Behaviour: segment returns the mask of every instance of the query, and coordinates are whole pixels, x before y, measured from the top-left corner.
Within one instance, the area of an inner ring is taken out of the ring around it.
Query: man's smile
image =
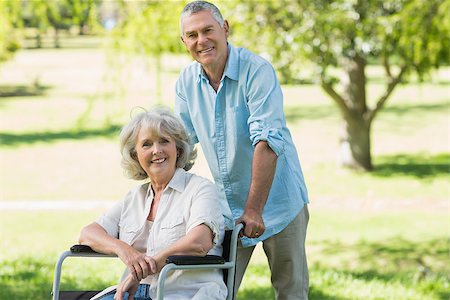
[[[203,50],[198,51],[198,53],[206,53],[211,51],[215,48],[213,47],[208,48]]]

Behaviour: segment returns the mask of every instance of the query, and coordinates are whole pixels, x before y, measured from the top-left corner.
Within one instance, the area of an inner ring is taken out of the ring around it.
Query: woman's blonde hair
[[[139,163],[135,149],[140,129],[144,127],[160,136],[168,136],[174,139],[176,143],[177,155],[176,167],[188,170],[193,166],[196,155],[196,149],[191,145],[190,140],[182,123],[168,108],[162,107],[156,107],[148,111],[142,112],[133,117],[131,121],[122,128],[120,135],[120,150],[122,155],[121,164],[125,172],[126,176],[132,179],[139,180],[146,179],[148,176]]]

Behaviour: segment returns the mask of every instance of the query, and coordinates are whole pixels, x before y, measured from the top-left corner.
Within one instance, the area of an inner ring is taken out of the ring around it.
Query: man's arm
[[[262,235],[265,230],[265,226],[262,217],[263,210],[268,197],[275,173],[277,157],[273,150],[269,146],[267,142],[263,141],[259,141],[255,146],[252,164],[252,175],[249,192],[243,215],[235,223],[245,223],[244,234],[246,236],[252,238]]]

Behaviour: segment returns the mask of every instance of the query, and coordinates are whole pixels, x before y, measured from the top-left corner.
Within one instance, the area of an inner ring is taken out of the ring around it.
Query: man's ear
[[[183,44],[186,45],[185,41],[184,40],[182,35],[180,35],[180,38]]]
[[[227,20],[224,20],[223,28],[224,28],[226,35],[227,38],[229,35],[229,25]]]

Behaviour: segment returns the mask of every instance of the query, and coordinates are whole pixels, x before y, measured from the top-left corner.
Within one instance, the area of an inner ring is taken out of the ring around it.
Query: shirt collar
[[[224,77],[225,76],[233,80],[237,81],[239,76],[239,59],[237,51],[235,47],[233,47],[229,42],[228,45],[228,54],[227,63],[225,67],[224,73]]]
[[[174,174],[174,175],[168,184],[167,188],[171,188],[179,192],[183,192],[185,188],[186,180],[186,172],[184,169],[178,168],[177,168]]]
[[[236,50],[230,43],[227,43],[228,49],[228,56],[227,61],[224,72],[222,78],[227,77],[233,80],[238,80],[239,67],[238,54]],[[203,79],[207,80],[207,77],[200,63],[197,63],[197,73],[198,71],[197,83],[199,83],[201,79]]]
[[[169,182],[165,190],[169,188],[171,188],[179,192],[183,192],[185,188],[185,184],[186,180],[185,179],[186,175],[186,171],[184,169],[178,168],[177,168],[172,178]],[[150,183],[148,183],[146,195],[145,199],[148,199],[149,197],[153,198],[153,191]]]

